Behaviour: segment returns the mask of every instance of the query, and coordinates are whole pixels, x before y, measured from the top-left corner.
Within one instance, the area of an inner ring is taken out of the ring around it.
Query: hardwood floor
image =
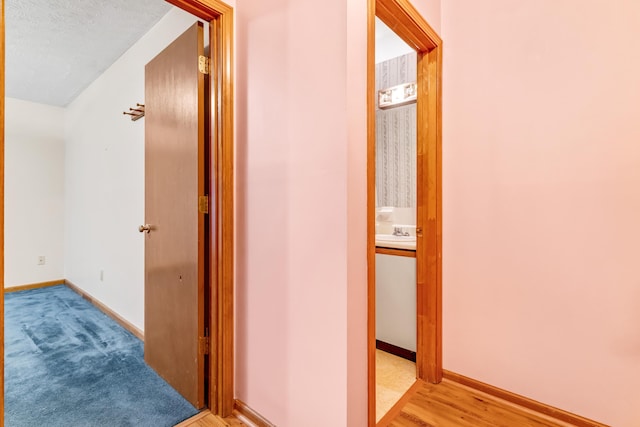
[[[457,383],[445,379],[438,385],[418,380],[401,399],[378,423],[376,427],[572,427],[572,425],[530,410]],[[175,427],[248,427],[234,416],[223,419],[205,411]]]
[[[416,382],[407,393],[378,423],[376,427],[501,427],[513,427],[517,426],[538,427],[567,427],[571,425],[534,412],[529,410],[445,379],[439,384],[432,384],[421,381]]]
[[[204,411],[199,414],[175,426],[176,427],[247,427],[247,425],[243,423],[233,416],[225,418],[221,418],[212,414],[208,411]]]

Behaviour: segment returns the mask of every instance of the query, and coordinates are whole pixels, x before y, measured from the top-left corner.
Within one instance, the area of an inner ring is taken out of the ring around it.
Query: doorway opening
[[[233,9],[219,0],[177,0],[168,2],[207,22],[210,30],[210,105],[208,110],[211,120],[208,143],[211,148],[209,155],[211,167],[210,174],[205,178],[209,181],[208,232],[210,238],[208,256],[205,262],[211,274],[205,286],[207,298],[206,305],[210,307],[205,326],[208,330],[209,340],[198,344],[207,347],[210,362],[205,374],[210,386],[207,393],[207,405],[213,413],[225,416],[230,415],[234,408],[233,383],[234,362],[233,351],[233,235],[233,185],[233,111]],[[5,65],[4,45],[5,37],[5,2],[1,1],[0,20],[0,103],[3,114],[0,124],[0,184],[4,181],[4,159],[5,137],[4,133]],[[0,185],[0,245],[3,249],[3,256],[0,262],[0,274],[4,276],[4,186]],[[4,288],[0,287],[0,335],[4,347]],[[0,391],[0,417],[4,418],[4,394]],[[4,382],[4,363],[0,368],[0,380]]]
[[[384,413],[376,413],[377,348],[415,358],[415,379],[439,383],[442,377],[442,316],[441,255],[442,249],[441,158],[441,107],[442,41],[411,4],[403,0],[370,0],[368,26],[368,268],[368,323],[369,425],[374,426]],[[394,56],[396,63],[376,64],[377,47],[376,28],[384,25],[413,51]],[[395,328],[380,324],[385,321],[385,311],[393,313],[398,308],[388,305],[390,299],[414,306],[405,308],[414,324]],[[415,130],[415,149],[405,143],[402,152],[415,152],[415,164],[410,159],[400,164],[401,155],[397,153],[399,140],[379,138],[378,135],[400,134]],[[411,81],[411,73],[405,72],[400,81],[375,75],[377,70],[399,77],[398,63],[406,64],[408,60],[415,63],[415,81]],[[412,190],[408,187],[415,172],[415,208],[410,203]],[[404,331],[415,326],[415,338],[398,336],[398,331]],[[386,179],[382,171],[390,168],[396,179]],[[395,113],[385,115],[384,109],[398,107]],[[411,114],[415,115],[415,122],[410,124]],[[415,102],[415,112],[408,106]],[[384,165],[393,160],[394,166]],[[391,154],[392,160],[384,159]]]
[[[376,44],[375,48],[376,112],[376,168],[375,248],[376,314],[376,418],[377,422],[403,396],[416,380],[416,214],[417,135],[416,104],[417,53],[377,17],[375,21]]]

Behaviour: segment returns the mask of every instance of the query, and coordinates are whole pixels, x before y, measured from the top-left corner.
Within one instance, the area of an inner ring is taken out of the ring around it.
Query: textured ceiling
[[[9,97],[58,106],[66,106],[155,24],[163,16],[169,11],[171,5],[161,0],[6,0],[6,93]]]

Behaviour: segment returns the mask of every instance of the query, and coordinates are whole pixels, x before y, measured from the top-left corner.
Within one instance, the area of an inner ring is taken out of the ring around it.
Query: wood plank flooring
[[[378,422],[377,427],[572,427],[572,425],[530,410],[451,381],[446,379],[436,385],[418,380],[394,407]],[[176,427],[248,427],[234,416],[223,419],[206,411],[177,425]]]
[[[175,426],[176,427],[247,427],[247,425],[243,423],[233,416],[225,418],[224,419],[214,415],[208,411],[204,411],[199,414]]]
[[[534,427],[569,427],[569,424],[548,417],[445,379],[441,383],[436,385],[420,381],[416,382],[403,398],[380,420],[376,427],[509,427],[521,426]]]

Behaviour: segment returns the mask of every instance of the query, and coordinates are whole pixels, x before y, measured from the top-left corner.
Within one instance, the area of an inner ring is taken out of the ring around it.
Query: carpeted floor
[[[49,426],[53,427],[128,426],[169,427],[199,412],[144,363],[142,342],[67,287],[64,285],[5,294],[5,427]]]

